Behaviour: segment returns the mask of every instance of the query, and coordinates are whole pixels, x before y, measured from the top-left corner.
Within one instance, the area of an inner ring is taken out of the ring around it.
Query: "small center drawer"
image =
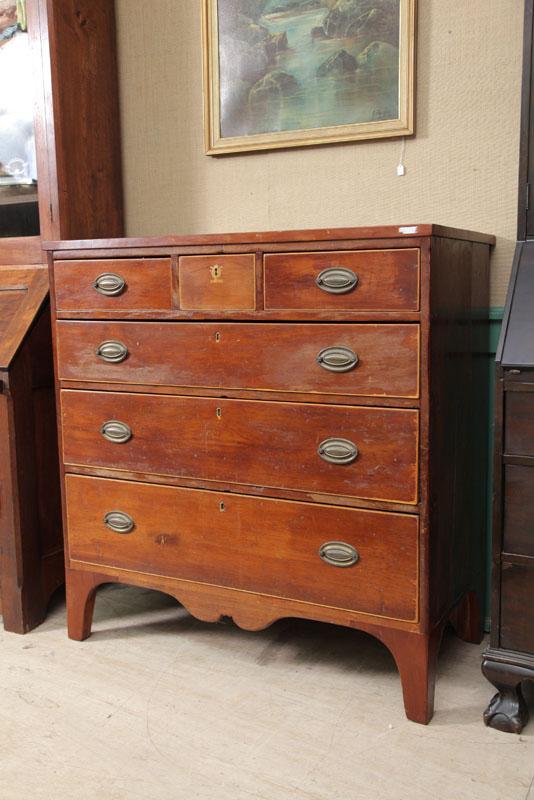
[[[419,326],[415,324],[298,324],[194,323],[80,322],[64,321],[58,323],[58,366],[60,379],[83,381],[225,389],[334,394],[356,396],[417,398],[419,393]]]
[[[226,586],[232,588],[410,621],[417,620],[418,574],[418,522],[416,516],[357,510],[221,493],[66,475],[66,488],[69,555],[73,560]]]
[[[276,310],[290,309],[311,310],[364,311],[417,311],[419,307],[419,272],[420,250],[413,248],[389,250],[347,251],[269,254],[264,256],[265,309]]]
[[[96,315],[99,311],[115,311],[170,310],[172,306],[172,290],[171,263],[169,258],[133,259],[105,259],[81,261],[57,261],[54,267],[54,283],[57,312],[86,312],[88,316]]]
[[[181,310],[218,311],[253,311],[256,307],[255,256],[251,254],[243,255],[185,256],[179,257],[179,302]]]
[[[409,503],[417,503],[417,466],[418,412],[411,410],[353,407],[315,404],[254,401],[64,390],[61,394],[64,462],[68,464],[254,486]]]

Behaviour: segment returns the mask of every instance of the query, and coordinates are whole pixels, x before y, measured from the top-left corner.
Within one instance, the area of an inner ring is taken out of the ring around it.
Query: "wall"
[[[499,237],[492,264],[492,306],[503,305],[515,242],[523,2],[517,0],[419,0],[417,115],[416,138],[406,139],[406,177],[395,176],[401,142],[392,140],[213,158],[204,155],[200,0],[117,0],[127,225],[128,235],[136,235],[433,222],[494,233]]]

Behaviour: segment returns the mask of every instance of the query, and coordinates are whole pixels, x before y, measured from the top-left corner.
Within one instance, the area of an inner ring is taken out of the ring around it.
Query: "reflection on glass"
[[[26,20],[26,0],[0,0],[0,235],[20,235],[39,232],[34,230],[37,220],[35,205],[37,180],[34,123],[33,77]]]

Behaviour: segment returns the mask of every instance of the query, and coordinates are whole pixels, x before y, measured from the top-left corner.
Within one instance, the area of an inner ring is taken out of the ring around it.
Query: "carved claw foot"
[[[534,679],[534,672],[522,666],[504,661],[493,661],[488,650],[482,664],[482,672],[498,691],[489,704],[483,715],[485,724],[501,731],[519,734],[528,721],[528,709],[522,694],[521,685],[522,680]]]
[[[528,721],[528,710],[522,694],[520,684],[515,688],[502,688],[492,699],[484,712],[483,717],[485,724],[500,731],[519,734]]]

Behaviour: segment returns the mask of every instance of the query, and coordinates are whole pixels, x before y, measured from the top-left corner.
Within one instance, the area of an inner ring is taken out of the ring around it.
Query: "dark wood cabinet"
[[[41,243],[45,239],[69,237],[120,236],[123,232],[123,216],[114,4],[111,0],[26,0],[30,58],[35,79],[35,132],[37,175],[37,208],[32,206],[30,225],[19,217],[0,224],[0,455],[0,604],[6,629],[23,634],[43,619],[51,592],[63,579],[57,457],[48,276]]]
[[[407,717],[423,724],[432,718],[436,662],[443,628],[450,617],[465,640],[480,641],[482,632],[478,601],[484,582],[485,486],[476,494],[465,477],[486,469],[487,401],[485,381],[477,379],[481,326],[479,309],[487,306],[490,236],[431,226],[415,226],[50,243],[50,252],[66,535],[68,626],[73,640],[89,637],[96,588],[103,583],[116,580],[170,592],[198,618],[212,622],[227,615],[244,628],[258,631],[281,617],[301,617],[358,628],[375,636],[391,650],[400,671]]]
[[[534,0],[525,0],[524,44],[519,179],[518,240],[506,303],[496,362],[496,393],[495,416],[493,541],[492,614],[490,647],[483,655],[482,672],[498,690],[483,715],[486,724],[503,731],[519,733],[528,719],[527,708],[521,692],[522,681],[534,679],[534,197],[533,193],[534,181]]]
[[[507,300],[500,342],[497,355],[493,559],[493,589],[491,645],[484,655],[482,670],[498,690],[484,714],[485,723],[503,731],[520,732],[528,718],[521,691],[521,683],[528,679],[534,680],[534,240],[518,244]]]

